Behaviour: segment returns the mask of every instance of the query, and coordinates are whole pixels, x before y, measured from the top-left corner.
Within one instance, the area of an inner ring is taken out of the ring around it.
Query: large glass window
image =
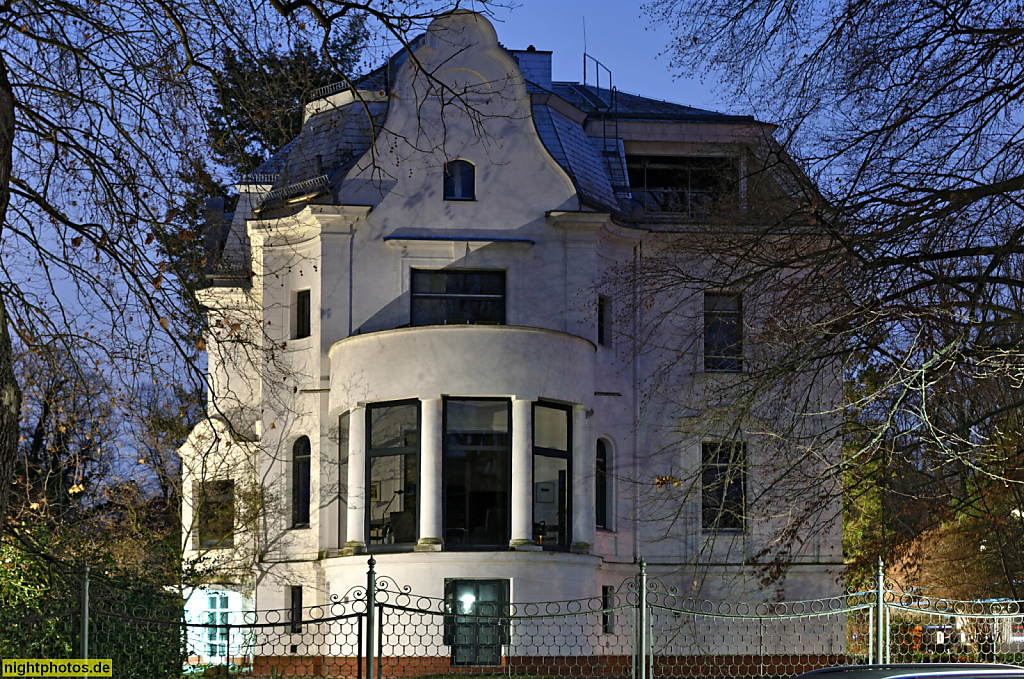
[[[234,480],[217,480],[197,484],[195,491],[198,509],[196,526],[198,547],[205,549],[233,547],[234,509]]]
[[[742,368],[743,343],[742,338],[742,301],[739,293],[704,293],[704,370],[710,372],[740,372]]]
[[[509,580],[465,580],[445,579],[445,608],[444,643],[451,647],[453,665],[461,666],[474,665],[492,666],[501,664],[502,646],[510,642],[509,605]]]
[[[308,437],[302,436],[293,444],[292,477],[292,528],[308,527],[310,520],[310,511],[311,493],[310,489],[311,467],[311,445]]]
[[[388,549],[411,548],[418,538],[418,500],[419,478],[419,402],[410,402],[375,404],[367,407],[367,486],[367,526],[368,544],[371,550],[384,551]]]
[[[545,549],[561,550],[571,546],[571,426],[570,422],[571,410],[568,406],[536,403],[533,409],[533,485],[533,540]]]
[[[442,270],[430,271],[413,269],[411,273],[411,325],[418,326],[453,324],[481,324],[500,325],[505,323],[505,271],[454,271]]]
[[[444,536],[446,548],[455,550],[481,548],[508,549],[510,537],[511,460],[511,402],[506,399],[446,399],[444,417],[443,501]]]
[[[706,532],[743,532],[745,528],[746,490],[746,450],[744,444],[736,442],[703,442],[702,447],[702,529]]]

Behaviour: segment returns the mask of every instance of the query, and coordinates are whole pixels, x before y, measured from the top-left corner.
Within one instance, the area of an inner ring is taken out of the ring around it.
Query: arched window
[[[475,199],[475,167],[469,162],[462,160],[454,160],[445,164],[444,173],[444,200],[461,200],[470,201]]]
[[[292,486],[292,528],[308,527],[310,520],[310,511],[311,493],[310,489],[311,467],[311,445],[308,437],[302,436],[293,444]]]
[[[608,445],[603,439],[598,439],[596,451],[595,472],[595,481],[596,485],[595,494],[595,522],[597,527],[606,529],[610,527],[609,522],[609,501],[611,494],[609,490],[610,481],[608,472],[610,459]]]

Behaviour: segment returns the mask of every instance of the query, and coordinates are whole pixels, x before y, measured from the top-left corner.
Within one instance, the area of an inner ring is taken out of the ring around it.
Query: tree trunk
[[[15,376],[11,340],[8,327],[8,315],[4,296],[0,294],[0,527],[4,524],[7,513],[7,502],[10,488],[13,482],[18,450],[19,420],[21,404],[21,392]],[[7,65],[0,53],[0,236],[6,223],[6,215],[10,199],[10,184],[14,136],[14,95],[8,76]]]

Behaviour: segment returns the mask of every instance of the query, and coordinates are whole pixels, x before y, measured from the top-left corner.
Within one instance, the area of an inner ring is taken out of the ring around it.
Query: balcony
[[[432,326],[404,328],[350,337],[335,343],[328,351],[331,368],[330,391],[330,413],[341,413],[358,403],[388,401],[415,397],[428,398],[444,395],[473,396],[510,396],[532,400],[540,397],[572,403],[589,404],[593,398],[595,345],[577,336],[552,330],[514,326],[460,326]]]

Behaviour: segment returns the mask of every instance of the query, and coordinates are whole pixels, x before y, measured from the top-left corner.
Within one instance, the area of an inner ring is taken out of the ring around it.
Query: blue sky
[[[654,27],[642,11],[639,3],[620,0],[514,0],[518,7],[511,10],[495,10],[495,25],[500,41],[509,49],[524,49],[532,43],[537,49],[553,51],[553,76],[555,80],[582,81],[584,38],[583,24],[585,16],[587,52],[612,71],[612,84],[626,92],[714,110],[725,110],[722,97],[715,94],[715,83],[675,77],[669,68],[669,58],[660,55],[672,37],[668,31]]]

